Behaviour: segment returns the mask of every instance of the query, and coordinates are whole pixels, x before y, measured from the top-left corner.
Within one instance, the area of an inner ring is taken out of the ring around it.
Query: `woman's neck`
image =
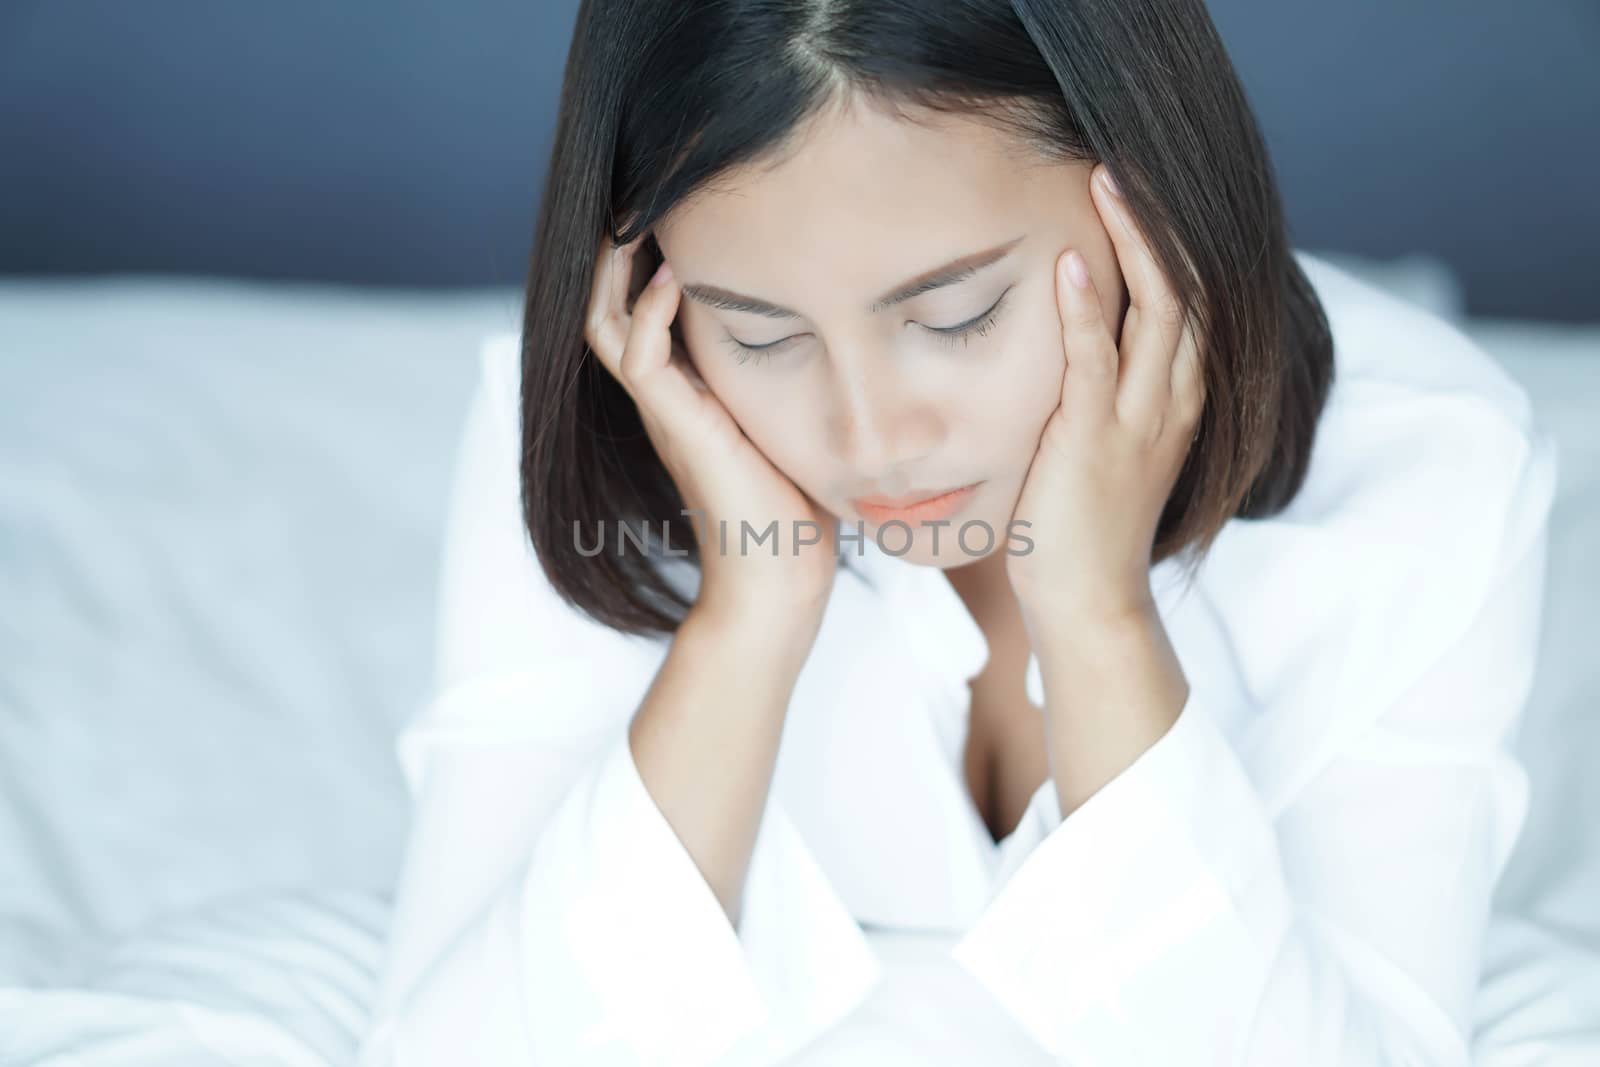
[[[945,576],[960,597],[989,645],[989,659],[981,677],[991,682],[1010,678],[1021,685],[1030,651],[1019,605],[1005,572],[1006,555],[1002,549],[973,562],[945,570]]]

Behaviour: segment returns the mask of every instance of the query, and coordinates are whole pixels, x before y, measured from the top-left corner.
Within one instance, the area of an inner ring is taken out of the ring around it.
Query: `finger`
[[[592,273],[589,302],[585,315],[585,339],[590,350],[608,371],[615,376],[626,334],[612,317],[612,309],[610,281],[619,250],[608,237],[602,237],[597,250]]]
[[[710,386],[701,375],[693,361],[682,347],[675,343],[672,347],[672,353],[671,364],[680,369],[685,377],[698,392],[710,392]]]
[[[1183,309],[1124,199],[1108,185],[1109,171],[1099,163],[1092,174],[1093,196],[1104,222],[1129,291],[1129,305],[1121,340],[1122,383],[1117,400],[1118,415],[1132,423],[1146,425],[1162,418],[1167,408],[1174,359],[1186,323]]]
[[[673,432],[681,432],[704,399],[687,370],[688,360],[674,343],[670,328],[680,303],[681,290],[668,265],[664,261],[657,273],[641,293],[633,308],[628,336],[620,361],[620,377],[639,406]]]
[[[1058,306],[1066,364],[1061,404],[1070,424],[1088,432],[1096,431],[1111,418],[1115,401],[1119,353],[1101,310],[1099,297],[1082,255],[1074,249],[1058,258],[1056,266]]]
[[[592,277],[590,304],[586,317],[586,338],[592,351],[614,376],[620,376],[620,360],[625,347],[630,325],[627,303],[628,280],[631,276],[633,259],[642,238],[624,246],[614,245],[609,238],[602,238]]]
[[[1179,343],[1178,352],[1173,362],[1171,381],[1171,406],[1177,422],[1191,435],[1198,423],[1204,407],[1205,391],[1198,333],[1191,323],[1184,331]]]
[[[620,370],[625,380],[636,383],[644,380],[668,365],[672,354],[671,323],[678,306],[678,292],[665,261],[640,293],[628,318],[628,332],[620,363]]]

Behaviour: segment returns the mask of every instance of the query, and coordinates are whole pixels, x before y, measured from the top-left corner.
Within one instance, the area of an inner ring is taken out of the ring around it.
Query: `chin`
[[[908,546],[906,532],[896,525],[884,531],[880,540],[878,530],[869,524],[865,526],[865,535],[886,553],[913,564],[949,570],[974,564],[1006,551],[1006,519],[967,515],[938,528],[913,526]],[[964,537],[960,534],[963,526],[970,526]],[[934,547],[935,532],[938,540],[937,552]]]

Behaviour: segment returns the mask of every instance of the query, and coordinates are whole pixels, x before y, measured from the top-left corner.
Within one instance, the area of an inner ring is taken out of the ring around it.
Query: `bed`
[[[351,1062],[381,963],[389,897],[406,832],[407,799],[391,746],[396,729],[424,700],[430,674],[435,568],[452,454],[483,338],[516,328],[520,298],[510,289],[419,292],[175,278],[0,279],[0,1064],[93,1067],[210,1064],[332,1065]],[[1600,1064],[1600,781],[1588,771],[1600,761],[1600,561],[1600,324],[1577,326],[1464,318],[1450,273],[1424,256],[1380,263],[1328,257],[1460,323],[1525,385],[1562,448],[1540,669],[1520,746],[1533,778],[1532,813],[1499,895],[1487,951],[1475,1049],[1481,1064]]]

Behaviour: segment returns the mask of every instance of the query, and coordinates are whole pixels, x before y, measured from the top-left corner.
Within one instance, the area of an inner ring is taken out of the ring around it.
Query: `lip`
[[[851,498],[850,503],[862,517],[879,526],[891,521],[898,520],[909,523],[917,521],[935,521],[946,518],[963,508],[981,482],[927,495],[919,492],[896,498],[872,497]]]

